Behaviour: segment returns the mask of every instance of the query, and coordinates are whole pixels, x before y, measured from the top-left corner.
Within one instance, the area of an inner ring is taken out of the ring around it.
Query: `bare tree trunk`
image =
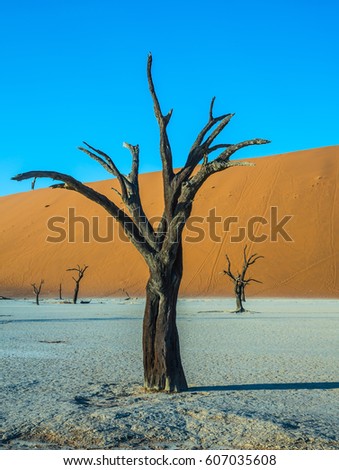
[[[76,304],[77,302],[78,297],[79,287],[80,282],[77,282],[76,280],[75,285],[73,299],[73,304]]]
[[[42,287],[43,283],[44,285],[44,280],[41,280],[39,286],[38,286],[34,283],[31,284],[31,285],[33,288],[33,292],[35,293],[36,297],[36,304],[39,305],[39,297]]]
[[[236,296],[236,311],[237,313],[244,312],[245,312],[245,309],[243,307],[242,300],[242,296],[238,294]]]
[[[149,390],[174,392],[185,391],[188,387],[181,361],[178,332],[176,324],[176,308],[179,288],[182,276],[182,249],[180,245],[174,264],[172,258],[170,266],[156,265],[152,268],[146,289],[146,303],[143,326],[144,383],[145,389]]]
[[[62,285],[60,282],[59,287],[59,300],[63,300],[62,297]]]
[[[239,313],[244,312],[245,310],[242,303],[243,301],[244,290],[242,285],[241,282],[242,281],[237,281],[235,285],[236,306],[236,312]]]
[[[82,279],[84,276],[84,274],[88,267],[88,265],[83,265],[85,266],[81,268],[80,265],[76,265],[78,266],[73,268],[68,268],[67,271],[75,271],[78,273],[78,277],[76,279],[74,276],[72,277],[75,282],[75,287],[73,297],[73,304],[76,304],[77,302],[79,289],[80,283]]]

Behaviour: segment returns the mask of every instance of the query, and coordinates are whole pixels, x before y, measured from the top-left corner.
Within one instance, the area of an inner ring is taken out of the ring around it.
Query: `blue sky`
[[[216,96],[215,113],[235,112],[236,116],[224,132],[224,142],[234,142],[260,136],[272,140],[272,144],[242,151],[238,157],[269,155],[291,151],[338,144],[339,76],[338,2],[334,0],[235,1],[221,0],[170,1],[58,0],[0,1],[0,138],[0,195],[29,190],[30,182],[10,182],[11,175],[30,170],[55,170],[69,173],[85,182],[107,178],[108,174],[96,163],[76,149],[84,140],[110,154],[123,172],[128,172],[130,163],[128,150],[122,148],[122,142],[139,143],[141,148],[141,173],[159,169],[158,136],[146,79],[146,61],[149,50],[153,55],[153,75],[164,113],[173,107],[174,113],[168,129],[172,144],[176,166],[182,165],[194,138],[206,121],[211,97]],[[37,187],[47,186],[51,182],[39,180]]]

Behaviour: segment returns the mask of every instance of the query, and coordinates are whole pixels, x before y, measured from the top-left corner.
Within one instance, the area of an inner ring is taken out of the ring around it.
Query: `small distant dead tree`
[[[231,262],[227,254],[225,255],[227,260],[228,264],[227,270],[224,270],[224,274],[226,274],[232,281],[234,285],[234,291],[236,298],[236,313],[240,313],[245,311],[243,304],[246,300],[245,294],[245,290],[246,286],[252,282],[262,283],[261,281],[251,278],[246,279],[246,274],[249,266],[255,263],[259,259],[265,257],[254,254],[248,257],[247,254],[247,246],[244,247],[243,254],[243,265],[241,273],[238,270],[236,275],[232,272],[231,267]]]
[[[85,266],[81,268],[80,265],[76,265],[78,266],[73,268],[69,268],[65,271],[76,271],[78,274],[77,278],[73,276],[72,277],[75,282],[75,285],[73,297],[73,303],[76,304],[77,302],[79,289],[80,283],[84,275],[84,274],[88,267],[87,265],[83,265]]]
[[[126,289],[122,288],[121,289],[122,293],[126,296],[125,299],[126,300],[130,300],[131,297],[130,296]]]
[[[36,296],[36,304],[39,305],[39,297],[42,287],[43,283],[44,285],[44,280],[41,280],[39,286],[38,286],[34,283],[31,284],[32,288],[33,286],[33,291]]]

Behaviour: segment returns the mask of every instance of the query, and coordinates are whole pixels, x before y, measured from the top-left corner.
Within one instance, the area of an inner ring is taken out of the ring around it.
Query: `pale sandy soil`
[[[119,300],[92,301],[89,305],[61,305],[50,300],[37,307],[31,301],[0,301],[0,447],[7,449],[61,448],[110,449],[118,448],[127,449],[339,449],[339,383],[338,370],[339,348],[339,325],[338,300],[249,300],[248,307],[252,311],[239,315],[230,312],[234,305],[234,299],[180,300],[178,321],[183,361],[190,388],[188,392],[180,394],[145,394],[141,387],[142,379],[141,331],[143,299],[127,301]]]

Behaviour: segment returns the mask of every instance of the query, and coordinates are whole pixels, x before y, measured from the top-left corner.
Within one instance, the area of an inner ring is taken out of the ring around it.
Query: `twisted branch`
[[[104,195],[82,183],[69,175],[52,171],[30,171],[12,177],[13,180],[20,181],[33,178],[41,178],[45,177],[64,182],[61,184],[54,185],[53,187],[76,191],[84,196],[100,205],[121,224],[130,240],[143,256],[147,259],[154,254],[154,249],[145,239],[137,225],[130,216]]]

